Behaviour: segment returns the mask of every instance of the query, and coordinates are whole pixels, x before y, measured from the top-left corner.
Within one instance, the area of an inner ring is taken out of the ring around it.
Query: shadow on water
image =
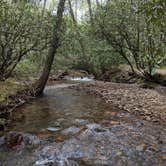
[[[72,85],[73,81],[70,85],[65,83],[47,87],[44,96],[20,108],[14,113],[12,126],[7,129],[6,134],[10,131],[16,131],[22,133],[24,140],[28,138],[29,142],[24,145],[21,149],[11,149],[5,146],[1,146],[0,151],[0,165],[11,166],[15,165],[19,166],[42,165],[72,166],[107,165],[129,165],[133,166],[140,165],[164,165],[166,149],[165,145],[166,135],[165,131],[162,127],[154,125],[148,122],[143,121],[137,117],[107,105],[99,98],[91,96],[85,93],[74,90],[67,87]],[[28,146],[30,141],[33,146]],[[27,136],[26,133],[30,133]]]

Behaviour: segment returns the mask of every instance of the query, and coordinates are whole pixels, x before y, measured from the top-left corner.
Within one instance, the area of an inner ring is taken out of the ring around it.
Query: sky
[[[79,19],[79,20],[85,15],[88,10],[87,0],[73,0],[71,1],[75,2],[73,5],[73,9],[76,15],[76,9],[75,11],[76,7],[76,3],[77,1],[77,19]],[[58,0],[47,0],[46,7],[52,11],[52,14],[56,14],[56,11]],[[94,3],[97,1],[95,0],[91,0],[92,3]],[[99,0],[99,2],[102,2],[106,0],[104,0]],[[43,5],[44,0],[42,0],[41,4],[42,3]]]

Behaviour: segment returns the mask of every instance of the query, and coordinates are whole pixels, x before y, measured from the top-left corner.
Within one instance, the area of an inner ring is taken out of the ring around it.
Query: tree
[[[39,79],[35,85],[34,94],[36,96],[38,96],[42,94],[46,84],[49,77],[49,76],[53,62],[55,55],[60,44],[59,35],[59,34],[61,30],[62,22],[63,18],[63,14],[65,6],[65,0],[59,0],[59,2],[57,12],[56,20],[54,26],[50,49],[49,48],[48,54],[42,74]]]
[[[83,38],[80,33],[78,28],[77,21],[75,18],[74,13],[72,7],[71,1],[69,0],[68,1],[69,7],[69,11],[74,25],[77,36],[77,38],[79,42],[81,49],[83,57],[85,68],[89,73],[91,69],[91,64],[89,62],[87,49]]]
[[[94,27],[94,23],[92,9],[91,0],[87,0],[89,10],[89,14],[92,27],[93,28]]]
[[[50,37],[50,31],[51,27],[49,27],[49,20],[51,19],[44,20],[43,18],[42,22],[42,26],[40,22],[37,20],[42,19],[39,13],[40,12],[36,12],[36,9],[32,6],[27,3],[15,3],[17,4],[9,3],[1,0],[0,5],[0,80],[5,80],[9,77],[10,77],[13,71],[16,67],[19,62],[26,56],[29,54],[35,54],[35,56],[38,52],[42,53],[42,52],[47,49],[49,37]]]
[[[46,6],[47,0],[44,0],[42,12],[42,16],[44,16]]]
[[[155,28],[151,21],[149,23],[149,17],[139,12],[139,8],[143,7],[140,1],[129,2],[125,0],[123,1],[113,1],[109,3],[101,9],[101,12],[97,15],[96,19],[98,26],[99,33],[101,34],[100,38],[104,38],[110,45],[112,47],[123,57],[130,66],[133,72],[136,73],[138,72],[140,75],[147,79],[152,79],[156,69],[164,60],[166,58],[164,54],[165,52],[163,36],[163,29],[160,27]]]

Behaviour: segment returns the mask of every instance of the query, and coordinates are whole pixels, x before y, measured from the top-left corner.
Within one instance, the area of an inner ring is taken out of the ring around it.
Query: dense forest
[[[24,122],[17,120],[30,115],[32,110],[33,117],[26,123],[30,123],[32,119],[43,121],[41,111],[45,105],[41,108],[37,108],[40,102],[47,104],[53,100],[58,101],[57,108],[62,99],[64,103],[63,108],[65,104],[76,105],[80,110],[79,115],[86,109],[85,102],[94,112],[94,123],[101,123],[103,115],[99,119],[99,113],[102,109],[97,100],[89,98],[89,102],[84,100],[88,99],[89,95],[95,96],[102,98],[101,102],[105,111],[104,117],[113,117],[107,124],[115,125],[121,125],[120,120],[117,122],[117,117],[121,119],[116,111],[110,112],[110,109],[105,107],[111,106],[113,110],[122,110],[131,114],[131,125],[135,125],[133,115],[142,125],[144,120],[148,121],[141,133],[147,135],[146,131],[150,131],[148,137],[154,134],[154,137],[165,139],[166,105],[165,103],[166,85],[166,0],[0,0],[0,132],[0,157],[3,150],[1,147],[3,136],[9,148],[20,146],[23,141],[26,146],[24,133],[10,131],[17,130],[23,132],[29,132],[29,130],[19,128]],[[111,160],[114,166],[117,160],[121,163],[119,165],[139,163],[149,165],[164,164],[166,157],[160,148],[160,156],[151,154],[155,161],[150,159],[143,161],[143,150],[148,149],[146,143],[136,146],[136,151],[142,151],[137,162],[135,156],[130,158],[131,162],[123,161],[123,153],[115,152],[120,154],[120,160],[115,159],[105,160],[106,165],[111,165]],[[104,165],[102,158],[97,164],[91,160],[90,151],[88,156],[80,156],[78,164],[74,159],[76,163],[63,161],[65,166],[85,165]],[[90,127],[87,125],[70,131],[71,132],[81,131],[87,129],[89,132],[94,129],[97,133],[108,131],[104,128],[96,128]],[[0,165],[11,166],[11,162],[2,163],[11,159],[15,162],[12,158],[5,158],[5,152],[0,159]],[[72,92],[65,90],[60,92],[54,88],[60,86],[70,88]],[[47,96],[54,94],[58,95],[51,100],[42,96],[43,93]],[[47,126],[48,132],[59,131],[57,128]],[[30,111],[26,114],[15,111],[23,108]],[[73,98],[80,92],[86,93],[87,97],[83,95],[83,97]],[[15,122],[21,122],[19,127],[13,129]],[[53,163],[58,165],[62,159],[59,160],[54,158]],[[70,120],[70,122],[76,120],[77,113],[72,112],[74,120]],[[27,103],[36,102],[32,107],[26,105]],[[55,139],[65,140],[61,135]],[[57,116],[62,115],[58,113],[53,121],[57,121]],[[156,128],[152,134],[151,129],[155,126]],[[21,166],[21,161],[15,165]],[[51,155],[53,147],[48,153]],[[154,147],[158,149],[159,143]],[[13,112],[18,112],[14,117]],[[49,113],[54,117],[54,112]],[[91,103],[95,103],[93,109]],[[52,107],[47,110],[55,110]],[[145,156],[148,156],[148,152],[145,152]],[[162,136],[155,134],[159,132]],[[74,99],[79,101],[74,103]],[[65,114],[60,118],[65,118]],[[130,135],[130,131],[125,131]],[[118,133],[113,133],[116,137]],[[147,139],[145,136],[141,140]],[[166,143],[162,139],[162,144]],[[103,157],[97,155],[99,159]],[[26,161],[28,165],[33,165]],[[25,159],[26,155],[21,156]],[[38,113],[39,117],[35,119]],[[45,162],[46,165],[51,162]],[[97,138],[101,139],[98,134]],[[48,91],[52,88],[52,92]],[[37,109],[33,110],[33,106]],[[132,139],[136,139],[133,135]],[[39,137],[42,135],[38,133]]]
[[[55,36],[54,32],[58,34],[55,44],[59,42],[52,70],[60,69],[82,69],[94,74],[98,79],[107,70],[114,68],[118,68],[121,65],[128,65],[133,73],[139,74],[147,79],[151,79],[156,74],[156,70],[164,67],[166,59],[165,52],[165,1],[160,0],[156,1],[124,1],[105,1],[101,2],[97,1],[90,1],[78,1],[66,2],[62,25],[55,25],[59,16],[56,13],[56,8],[57,2],[46,1],[42,2],[32,1],[27,2],[17,1],[1,1],[0,32],[1,41],[0,42],[0,76],[1,80],[5,80],[13,76],[18,75],[19,77],[27,75],[38,75],[41,71],[49,53],[50,43]]]

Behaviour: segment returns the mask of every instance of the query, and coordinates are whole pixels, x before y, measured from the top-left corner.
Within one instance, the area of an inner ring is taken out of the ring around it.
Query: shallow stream
[[[106,105],[101,99],[76,90],[70,89],[70,84],[66,83],[46,87],[45,95],[25,105],[17,110],[13,115],[13,121],[4,133],[7,135],[12,131],[23,136],[23,141],[18,148],[11,148],[3,144],[4,137],[0,137],[0,166],[34,166],[38,165],[42,166],[46,165],[63,166],[125,166],[138,166],[143,165],[148,166],[162,166],[166,165],[166,130],[161,127],[142,120],[140,118],[118,109],[111,106]]]

